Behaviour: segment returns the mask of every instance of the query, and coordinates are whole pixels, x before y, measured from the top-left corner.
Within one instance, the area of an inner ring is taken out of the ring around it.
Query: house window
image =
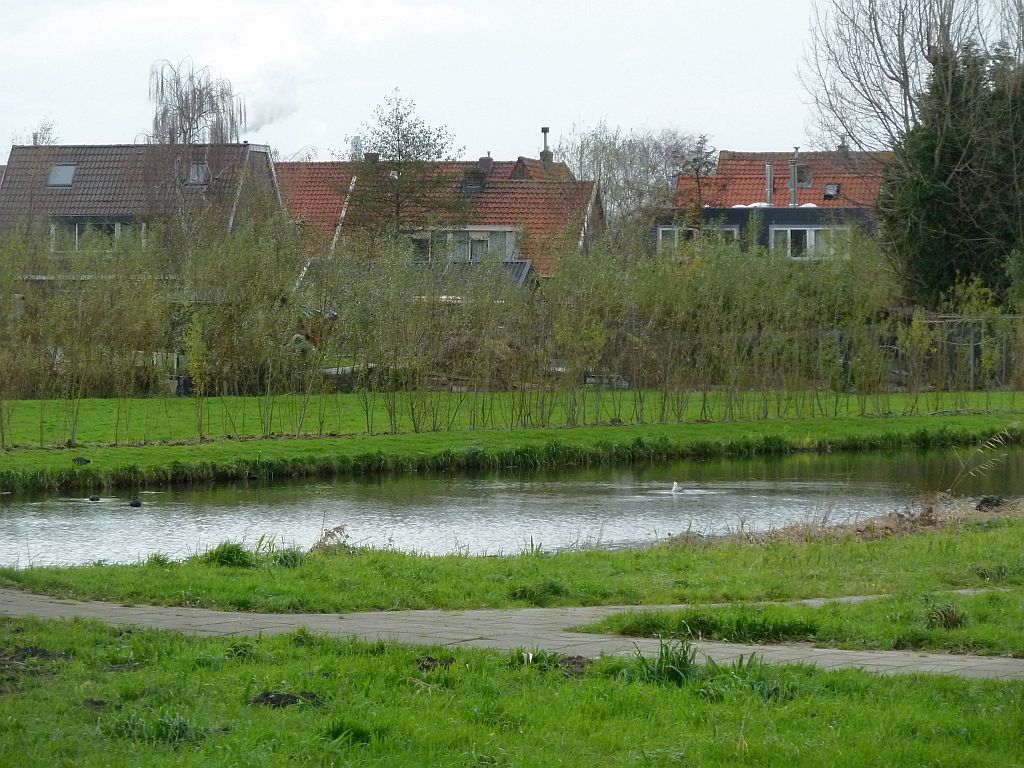
[[[421,236],[414,236],[411,238],[414,252],[417,260],[427,261],[430,257],[430,238],[426,235]]]
[[[210,179],[210,170],[207,161],[191,162],[190,164],[188,174],[186,181],[187,184],[196,186],[208,184]]]
[[[471,249],[470,247],[471,241],[469,233],[461,231],[453,233],[452,237],[453,241],[453,247],[451,253],[451,260],[463,262],[470,260]]]
[[[844,227],[783,227],[771,226],[770,231],[770,247],[772,251],[785,254],[792,258],[819,258],[834,255],[834,233]]]
[[[76,169],[76,164],[72,163],[59,163],[52,166],[49,173],[46,184],[49,187],[68,187],[72,186],[74,180]]]
[[[461,262],[478,262],[488,254],[492,254],[504,261],[517,259],[516,242],[516,232],[510,229],[495,230],[483,229],[465,229],[463,230],[445,230],[421,231],[410,233],[414,252],[418,259],[439,261],[448,259]]]
[[[514,257],[515,254],[510,254],[508,250],[508,244],[514,241],[514,233],[503,231],[492,231],[488,233],[488,250],[497,254],[507,260]]]
[[[133,230],[133,224],[129,219],[117,220],[100,217],[59,217],[50,223],[50,252],[78,252],[90,242],[86,239],[89,234],[99,236],[91,242],[98,246],[97,250],[108,251],[113,248],[114,241],[122,237],[128,237]],[[146,236],[146,224],[142,223],[139,231],[144,245]],[[106,238],[106,244],[99,238]]]
[[[797,164],[797,186],[803,188],[808,188],[812,186],[812,173],[810,165],[802,164]]]
[[[683,227],[672,225],[658,226],[657,231],[657,246],[659,250],[663,248],[673,249],[678,247],[680,243],[694,239],[697,233],[696,229],[689,227]]]
[[[839,197],[841,185],[838,183],[826,183],[824,187],[824,194],[823,196],[825,200],[831,200],[836,199]]]
[[[677,248],[680,243],[694,240],[698,238],[709,239],[717,239],[731,243],[739,238],[739,226],[718,226],[710,224],[701,229],[690,227],[668,226],[659,226],[657,233],[657,245],[659,250],[663,248]]]
[[[473,261],[479,261],[488,253],[489,247],[489,239],[486,233],[478,234],[474,233],[471,238],[470,243],[470,259]]]

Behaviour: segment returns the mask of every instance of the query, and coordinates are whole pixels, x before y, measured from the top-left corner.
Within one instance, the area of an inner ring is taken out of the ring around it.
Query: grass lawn
[[[291,549],[257,554],[230,544],[178,563],[157,555],[140,564],[58,567],[0,568],[0,584],[58,595],[144,604],[181,605],[272,612],[334,612],[428,608],[451,609],[523,606],[664,604],[776,600],[861,594],[923,593],[970,587],[1024,587],[1024,517],[1006,517],[928,529],[916,534],[869,540],[852,537],[814,541],[776,540],[753,544],[737,538],[634,550],[522,554],[502,557],[424,556],[392,551],[338,548],[309,556]]]
[[[842,419],[961,412],[1024,414],[1024,394],[1015,391],[899,393],[858,396],[846,393],[798,391],[783,393],[672,393],[672,408],[662,411],[662,396],[655,392],[577,390],[571,398],[577,405],[575,418],[570,420],[565,406],[571,401],[566,392],[488,392],[478,393],[422,392],[383,394],[340,393],[262,397],[208,397],[203,400],[202,436],[214,439],[263,437],[364,435],[368,433],[507,429],[522,427],[524,409],[541,395],[549,402],[551,428],[598,423],[758,421],[831,417]],[[37,400],[5,401],[0,445],[11,447],[59,447],[74,437],[78,445],[115,445],[162,442],[194,442],[199,436],[196,399],[189,397],[152,397],[144,398],[89,398],[78,400]],[[426,415],[416,424],[410,415],[413,410]],[[388,416],[388,398],[395,416],[394,429]],[[374,414],[368,426],[366,413]],[[536,427],[536,418],[527,423]]]
[[[745,643],[780,643],[798,641],[849,649],[917,649],[946,652],[1024,656],[1024,590],[1017,589],[973,595],[934,593],[919,595],[900,594],[858,604],[830,603],[822,607],[791,605],[744,605],[687,609],[678,611],[634,612],[617,615],[579,630],[631,636],[718,640]]]
[[[537,653],[528,665],[520,653],[411,648],[319,638],[303,631],[267,639],[189,638],[173,633],[106,628],[90,622],[0,621],[0,766],[37,767],[357,765],[402,766],[612,766],[617,765],[764,766],[1013,766],[1024,752],[1024,684],[923,675],[886,677],[858,671],[827,672],[805,667],[769,667],[756,662],[723,668],[695,668],[678,649],[659,663],[609,657],[571,677],[552,655]]]
[[[475,430],[327,438],[223,439],[201,443],[79,447],[72,449],[19,448],[0,452],[0,491],[75,490],[121,487],[132,488],[180,483],[414,471],[549,467],[676,458],[766,454],[806,450],[821,451],[908,447],[930,447],[978,442],[1006,429],[1011,441],[1020,441],[1022,433],[1012,413],[872,418],[854,417],[712,423],[657,424],[578,427],[567,429]],[[80,456],[91,460],[87,465],[76,465],[71,459]]]

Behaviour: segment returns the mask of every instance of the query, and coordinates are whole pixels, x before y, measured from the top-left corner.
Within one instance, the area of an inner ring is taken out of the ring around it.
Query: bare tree
[[[243,97],[235,94],[229,80],[215,75],[208,66],[197,68],[190,58],[186,58],[176,64],[167,60],[155,62],[150,70],[149,97],[155,108],[152,130],[148,137],[149,143],[164,144],[238,143],[246,125],[246,113]]]
[[[59,141],[56,122],[51,116],[47,115],[42,118],[29,134],[17,134],[12,137],[12,143],[16,145],[32,145],[36,146],[51,145],[56,145]]]
[[[707,137],[695,137],[669,128],[658,131],[625,130],[618,126],[610,127],[603,119],[593,127],[575,126],[569,135],[560,140],[555,151],[557,157],[568,165],[579,178],[596,180],[600,183],[606,212],[613,227],[639,217],[647,220],[652,212],[671,207],[677,175],[693,171],[691,167],[698,156],[707,159]]]
[[[832,146],[840,137],[863,150],[889,149],[897,145],[920,118],[919,97],[926,88],[933,58],[938,54],[948,54],[962,48],[966,43],[983,41],[1000,20],[1012,16],[1011,4],[1018,5],[1018,0],[819,0],[813,6],[810,27],[811,37],[804,54],[800,76],[814,113],[811,131],[816,143]]]

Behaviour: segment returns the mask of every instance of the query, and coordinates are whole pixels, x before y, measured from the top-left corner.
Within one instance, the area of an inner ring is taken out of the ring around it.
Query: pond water
[[[254,545],[262,535],[279,544],[308,548],[324,529],[345,525],[351,544],[425,553],[511,554],[538,547],[548,551],[577,547],[623,547],[645,545],[679,532],[720,533],[741,529],[763,530],[806,521],[847,522],[916,506],[922,493],[948,488],[958,473],[959,461],[953,452],[883,454],[802,455],[777,458],[664,463],[623,468],[593,468],[552,473],[469,476],[416,475],[366,480],[337,480],[141,492],[142,508],[129,507],[130,494],[100,498],[0,496],[0,565],[137,561],[158,551],[178,560],[229,539]],[[1008,451],[1006,462],[979,478],[969,478],[956,489],[963,495],[1024,495],[1024,449]],[[673,494],[673,481],[682,487]]]

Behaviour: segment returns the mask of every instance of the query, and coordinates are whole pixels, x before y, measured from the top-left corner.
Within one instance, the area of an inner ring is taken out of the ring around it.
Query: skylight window
[[[49,187],[71,187],[75,176],[76,164],[72,163],[57,163],[51,167],[46,184]]]
[[[824,187],[824,199],[828,200],[837,199],[840,193],[840,183],[826,183]]]
[[[210,177],[210,170],[207,162],[203,161],[191,162],[186,182],[189,185],[205,185],[209,183]]]

